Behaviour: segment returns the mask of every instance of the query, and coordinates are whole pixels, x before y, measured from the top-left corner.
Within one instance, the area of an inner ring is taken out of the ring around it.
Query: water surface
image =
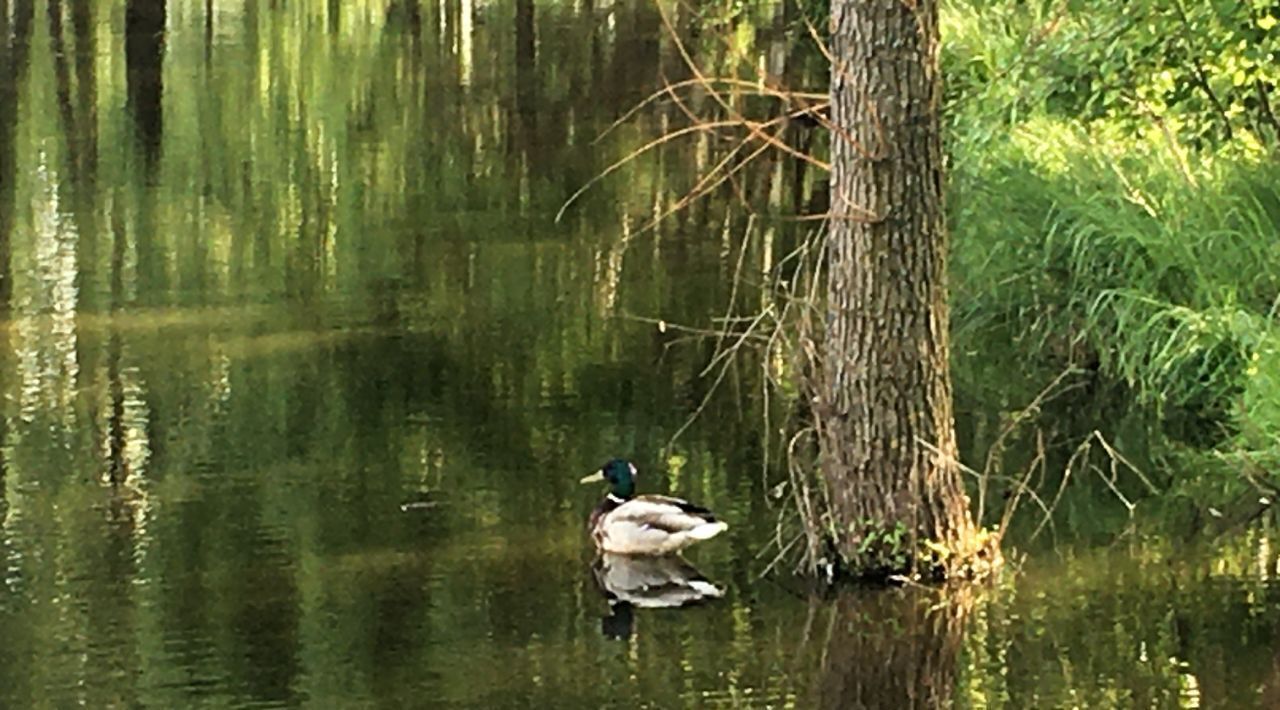
[[[595,142],[614,120],[682,67],[651,2],[347,2],[0,0],[0,556],[0,705],[12,707],[404,707],[912,707],[948,701],[968,707],[1249,707],[1280,703],[1280,586],[1267,530],[1194,555],[1154,542],[1039,556],[995,586],[945,594],[913,588],[817,595],[782,576],[760,577],[769,557],[759,557],[779,512],[765,495],[777,478],[763,469],[760,409],[744,372],[724,379],[737,396],[713,399],[673,446],[670,439],[704,400],[711,349],[635,316],[704,325],[723,311],[739,261],[740,222],[724,221],[732,190],[649,232],[639,228],[685,193],[717,145],[704,137],[649,155],[595,187],[556,224],[551,217],[574,190],[662,127],[664,110],[646,112]],[[725,598],[682,610],[612,609],[597,587],[583,521],[599,493],[576,480],[615,454],[636,460],[643,490],[684,494],[720,512],[733,528],[689,557],[725,594]],[[745,8],[672,15],[692,53],[712,66],[765,66],[805,86],[812,57],[789,58],[786,11],[762,2]],[[736,188],[810,196],[814,183],[781,168]],[[772,264],[790,233],[774,225],[745,263]]]

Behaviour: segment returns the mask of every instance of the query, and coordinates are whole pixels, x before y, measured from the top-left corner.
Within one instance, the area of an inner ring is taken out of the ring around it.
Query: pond
[[[609,127],[683,65],[650,0],[579,2],[155,0],[0,0],[0,705],[11,707],[934,707],[1243,707],[1280,705],[1280,562],[1269,530],[1255,530],[1203,551],[1131,536],[1108,548],[1064,545],[1032,556],[995,584],[971,590],[849,589],[823,595],[766,568],[778,508],[750,379],[731,369],[710,399],[712,349],[650,319],[704,326],[723,313],[745,253],[726,201],[699,203],[652,230],[646,223],[680,200],[717,146],[703,136],[644,156],[595,185],[556,222],[555,213],[579,187],[662,129],[661,110]],[[583,524],[602,492],[577,480],[615,455],[636,461],[641,491],[678,493],[714,509],[731,528],[687,557],[724,596],[677,610],[610,604]],[[787,64],[784,9],[756,2],[748,19],[763,30],[722,39],[723,17],[679,11],[672,21],[698,59],[771,66],[803,83],[808,59]],[[803,200],[816,190],[812,177],[787,175]],[[775,256],[752,247],[749,269]],[[784,191],[744,181],[739,189]]]

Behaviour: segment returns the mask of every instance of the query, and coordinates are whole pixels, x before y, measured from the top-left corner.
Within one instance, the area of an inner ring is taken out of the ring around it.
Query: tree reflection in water
[[[843,709],[885,707],[890,700],[895,708],[933,708],[950,706],[954,702],[959,659],[965,638],[967,620],[974,604],[974,588],[935,589],[908,587],[873,591],[855,590],[843,593],[833,602],[814,602],[830,605],[830,623],[825,641],[815,707]]]

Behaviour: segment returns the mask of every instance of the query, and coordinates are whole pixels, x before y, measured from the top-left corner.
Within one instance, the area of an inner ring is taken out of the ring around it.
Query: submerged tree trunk
[[[859,577],[911,572],[948,575],[977,549],[977,537],[958,470],[948,360],[948,313],[945,284],[947,240],[944,226],[939,112],[941,91],[938,63],[937,0],[834,0],[832,8],[832,112],[837,131],[833,139],[827,328],[817,414],[822,470],[831,498],[831,528],[838,557]],[[934,552],[925,570],[917,563],[928,549]]]

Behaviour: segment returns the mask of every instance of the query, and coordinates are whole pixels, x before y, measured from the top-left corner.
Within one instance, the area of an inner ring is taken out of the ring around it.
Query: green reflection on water
[[[1198,692],[1206,703],[1257,703],[1274,690],[1275,558],[1264,535],[1208,561],[1171,569],[1150,551],[1040,565],[1006,586],[949,599],[917,590],[855,592],[826,601],[757,578],[756,552],[774,520],[759,473],[758,414],[714,400],[669,459],[662,448],[703,397],[708,351],[619,316],[637,313],[697,324],[721,313],[737,255],[719,203],[698,207],[652,234],[626,231],[677,201],[714,145],[652,154],[590,192],[559,226],[549,218],[575,188],[656,130],[657,117],[642,118],[596,145],[594,137],[680,65],[651,3],[198,2],[0,0],[0,559],[0,703],[7,706],[450,705],[483,706],[927,706],[946,696],[984,707],[1178,703]],[[688,494],[734,523],[729,533],[691,553],[698,567],[726,590],[725,598],[682,610],[634,610],[625,635],[596,585],[582,522],[594,501],[577,477],[613,454],[637,459],[642,488]],[[754,61],[753,49],[708,39],[715,16],[677,13],[676,23],[705,62]],[[778,8],[758,2],[742,17],[769,25]],[[751,259],[774,264],[786,245],[771,245]]]

